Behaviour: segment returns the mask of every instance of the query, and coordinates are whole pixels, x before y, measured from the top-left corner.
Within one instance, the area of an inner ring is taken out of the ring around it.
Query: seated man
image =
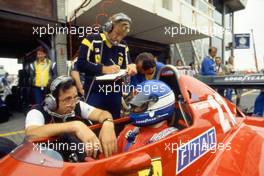
[[[158,80],[150,80],[144,82],[140,84],[136,87],[137,93],[132,99],[129,103],[131,107],[131,111],[130,118],[132,120],[133,124],[126,127],[120,134],[117,141],[118,145],[118,153],[129,151],[146,145],[147,144],[157,141],[177,131],[177,128],[171,127],[168,126],[168,120],[171,120],[174,114],[175,102],[175,96],[172,90],[164,83]]]
[[[91,156],[96,157],[98,151],[103,152],[106,157],[111,156],[115,152],[117,148],[116,143],[116,138],[112,116],[109,112],[93,107],[79,100],[76,86],[74,82],[71,77],[65,76],[60,76],[54,80],[51,84],[50,88],[51,94],[46,97],[43,105],[39,105],[28,112],[25,123],[25,135],[35,138],[49,137],[68,134],[70,133],[75,135],[79,140],[85,144],[89,144],[89,148],[86,147],[85,149],[87,156]],[[83,119],[88,119],[93,121],[97,121],[102,124],[102,127],[99,135],[99,139],[89,127],[82,122]]]

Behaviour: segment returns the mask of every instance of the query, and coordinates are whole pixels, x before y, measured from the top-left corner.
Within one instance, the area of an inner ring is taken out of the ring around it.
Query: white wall
[[[0,65],[3,65],[5,70],[10,74],[16,74],[16,75],[18,74],[18,70],[22,69],[22,64],[18,64],[18,60],[14,58],[10,59],[11,58],[0,58]]]

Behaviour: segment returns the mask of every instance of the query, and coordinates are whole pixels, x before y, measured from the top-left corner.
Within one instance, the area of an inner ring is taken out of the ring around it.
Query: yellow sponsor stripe
[[[91,50],[93,50],[93,47],[90,41],[86,39],[83,39],[82,42],[82,44],[86,46]]]
[[[108,41],[105,35],[106,34],[101,33],[100,35],[103,41],[105,41],[105,42],[109,49],[110,47],[111,49],[112,45],[109,40]]]
[[[106,37],[105,34],[101,33],[100,34],[100,35],[103,41],[106,41]]]
[[[22,134],[26,132],[23,130],[19,131],[15,131],[6,133],[0,134],[0,137],[5,137],[14,135],[18,134]]]

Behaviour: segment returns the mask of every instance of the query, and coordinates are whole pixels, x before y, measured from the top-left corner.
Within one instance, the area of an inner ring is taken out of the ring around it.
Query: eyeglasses
[[[70,105],[74,103],[77,104],[79,103],[80,99],[80,97],[78,96],[74,96],[76,97],[67,97],[63,99],[59,100],[61,99],[58,100],[60,101],[64,104],[66,105]]]

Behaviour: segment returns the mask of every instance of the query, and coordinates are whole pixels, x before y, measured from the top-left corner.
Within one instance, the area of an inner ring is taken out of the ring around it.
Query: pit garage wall
[[[51,52],[57,55],[50,59],[56,59],[57,64],[57,68],[59,75],[66,74],[65,70],[67,58],[67,35],[47,35],[43,37],[33,35],[33,31],[32,27],[45,26],[49,25],[51,26],[55,26],[55,24],[59,26],[66,23],[65,8],[65,0],[25,0],[21,1],[0,0],[0,20],[5,21],[4,25],[2,25],[4,30],[0,32],[0,42],[1,50],[0,55],[7,55],[11,52],[3,53],[6,51],[10,51],[10,49],[19,48],[24,48],[18,52],[13,52],[8,57],[22,58],[27,59],[25,55],[30,52],[35,51],[33,50],[41,44],[36,41],[39,39],[50,47],[52,47]],[[12,21],[12,24],[9,28],[7,24],[11,24],[9,22]]]
[[[25,54],[34,50],[34,49],[40,45],[37,41],[38,37],[36,35],[32,35],[33,33],[33,27],[44,26],[48,23],[55,23],[57,18],[56,11],[56,1],[50,0],[27,0],[19,1],[15,0],[11,1],[7,0],[0,0],[0,36],[0,57],[17,58],[22,58]],[[46,41],[47,36],[46,38],[41,38],[41,40]]]
[[[3,12],[7,12],[17,14],[19,14],[30,17],[37,17],[43,19],[47,19],[54,20],[57,18],[56,9],[56,1],[52,0],[24,0],[20,1],[18,0],[14,1],[6,0],[0,0],[0,11]],[[9,16],[8,14],[7,18]]]

